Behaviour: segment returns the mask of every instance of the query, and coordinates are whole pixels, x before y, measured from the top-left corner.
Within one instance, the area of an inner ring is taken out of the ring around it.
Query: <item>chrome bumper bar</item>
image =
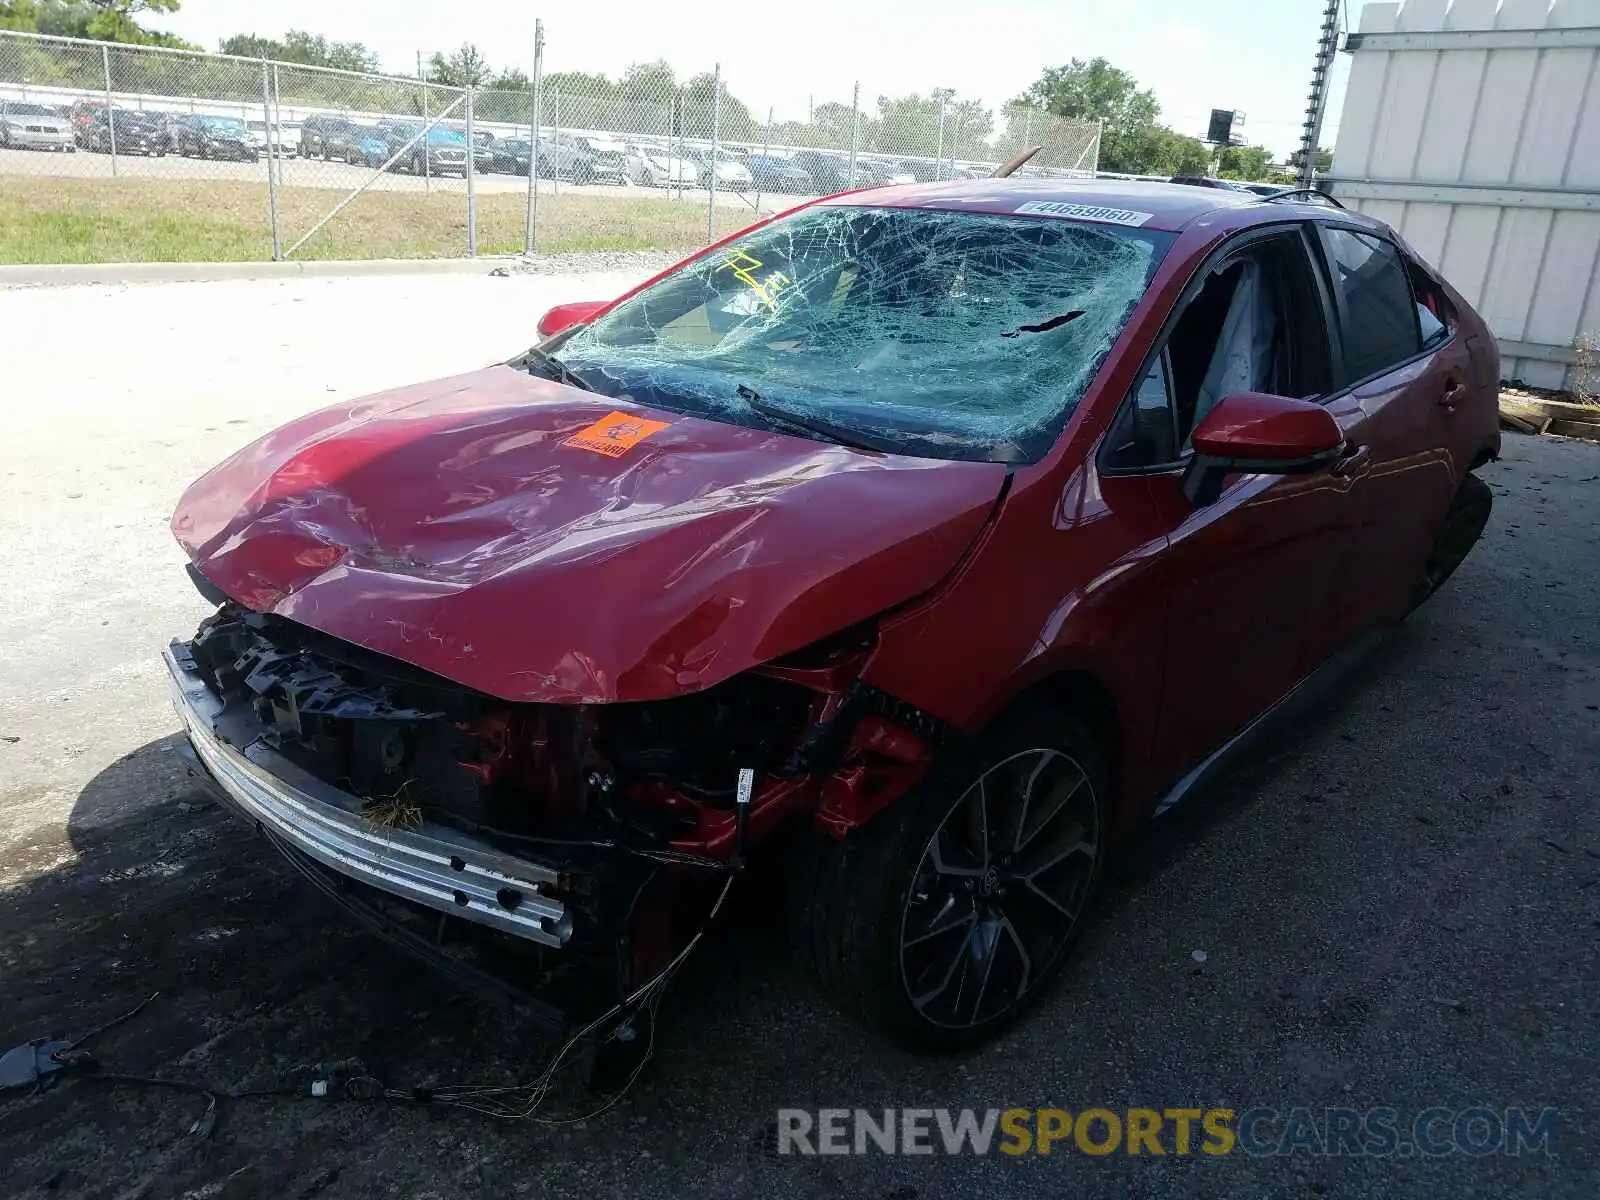
[[[564,946],[571,934],[571,920],[563,905],[542,890],[558,881],[557,871],[538,863],[510,856],[454,830],[428,825],[413,831],[380,826],[361,816],[359,800],[314,778],[254,738],[247,721],[231,720],[224,704],[193,669],[186,650],[176,642],[163,653],[171,678],[174,705],[196,754],[231,804],[248,820],[325,867],[398,897],[550,947]]]

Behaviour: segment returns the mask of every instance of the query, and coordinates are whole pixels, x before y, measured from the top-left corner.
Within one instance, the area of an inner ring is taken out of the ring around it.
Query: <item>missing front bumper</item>
[[[230,712],[198,673],[186,647],[176,642],[163,653],[172,681],[174,705],[197,757],[231,806],[273,839],[330,870],[394,896],[546,947],[564,947],[572,935],[572,920],[564,905],[546,891],[560,882],[557,870],[537,862],[507,855],[467,835],[430,824],[414,831],[382,827],[361,816],[359,800],[314,778],[255,739],[248,720]]]

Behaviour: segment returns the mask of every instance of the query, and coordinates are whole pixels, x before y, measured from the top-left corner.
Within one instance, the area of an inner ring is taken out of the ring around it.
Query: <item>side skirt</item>
[[[1289,690],[1284,696],[1185,775],[1156,802],[1152,815],[1159,817],[1230,772],[1272,735],[1300,717],[1305,716],[1348,680],[1388,637],[1391,627],[1383,627],[1355,637]]]

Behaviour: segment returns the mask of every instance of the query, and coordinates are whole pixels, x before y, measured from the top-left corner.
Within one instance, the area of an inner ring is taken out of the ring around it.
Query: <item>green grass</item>
[[[266,183],[205,180],[114,180],[9,176],[0,183],[0,264],[217,261],[260,261],[272,258]],[[460,193],[371,190],[359,197],[295,254],[298,259],[434,258],[464,256],[467,243],[465,196]],[[691,248],[704,243],[705,206],[669,200],[585,195],[540,195],[537,245],[541,252]],[[522,193],[495,193],[478,196],[478,249],[483,254],[517,253],[522,249],[526,199]],[[340,193],[325,189],[285,188],[279,190],[280,235],[286,249],[339,201]],[[718,217],[723,233],[751,220],[751,214],[727,210]]]

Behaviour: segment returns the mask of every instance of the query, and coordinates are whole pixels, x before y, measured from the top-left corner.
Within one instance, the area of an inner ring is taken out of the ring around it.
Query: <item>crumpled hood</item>
[[[861,453],[826,443],[640,408],[499,366],[322,410],[295,421],[238,452],[187,489],[172,520],[174,534],[204,576],[249,609],[274,613],[507,700],[577,702],[657,699],[703,688],[821,638],[927,590],[952,568],[991,513],[1006,474],[1003,466]],[[605,454],[567,442],[614,411],[665,425]]]

